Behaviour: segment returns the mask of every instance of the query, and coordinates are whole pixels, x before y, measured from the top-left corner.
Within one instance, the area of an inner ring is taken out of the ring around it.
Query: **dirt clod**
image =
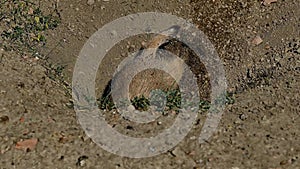
[[[261,44],[263,41],[263,40],[260,36],[256,36],[254,39],[253,37],[252,44],[257,45]]]
[[[0,119],[0,123],[5,123],[9,121],[9,117],[7,116],[1,116]]]
[[[15,148],[21,150],[26,150],[30,149],[28,150],[33,150],[36,146],[38,142],[38,139],[34,138],[30,139],[29,139],[22,141],[17,142]]]

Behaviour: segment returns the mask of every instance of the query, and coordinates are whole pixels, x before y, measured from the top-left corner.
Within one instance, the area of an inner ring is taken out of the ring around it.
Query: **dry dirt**
[[[279,0],[269,5],[264,5],[259,1],[211,0],[207,1],[197,0],[143,1],[132,0],[124,1],[98,0],[91,4],[86,1],[78,0],[74,1],[45,1],[41,3],[44,11],[51,10],[56,2],[63,21],[58,28],[47,32],[47,45],[42,49],[41,53],[48,56],[51,63],[62,65],[66,65],[65,74],[65,82],[70,84],[72,77],[72,71],[81,48],[89,37],[102,26],[109,22],[122,16],[139,12],[153,11],[170,13],[189,20],[198,25],[201,30],[206,34],[215,46],[224,65],[228,82],[228,91],[232,93],[235,100],[234,104],[227,105],[217,131],[207,143],[199,145],[195,138],[199,136],[205,115],[201,116],[189,134],[178,146],[166,153],[154,157],[142,159],[132,159],[118,156],[105,151],[95,144],[85,134],[77,120],[76,115],[70,104],[71,98],[64,85],[49,78],[46,74],[46,69],[36,60],[23,58],[13,51],[0,51],[0,169],[21,168],[92,168],[119,169],[163,168],[167,169],[176,168],[188,169],[207,168],[219,169],[223,168],[234,169],[254,168],[261,169],[300,169],[300,163],[300,117],[300,82],[300,0]],[[101,64],[98,71],[97,86],[97,92],[100,97],[118,65],[126,56],[125,54],[140,48],[143,36],[131,38],[118,44],[110,51]],[[114,119],[107,119],[118,131],[135,136],[145,132],[147,136],[156,134],[170,123],[167,118],[162,124],[152,123],[141,127],[121,119],[116,114]],[[35,137],[39,140],[34,150],[24,151],[15,148],[17,142]],[[257,36],[261,37],[262,43],[255,45],[252,40]]]

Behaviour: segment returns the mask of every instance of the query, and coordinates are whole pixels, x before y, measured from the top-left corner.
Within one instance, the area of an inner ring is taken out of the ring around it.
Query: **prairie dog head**
[[[153,38],[148,45],[144,46],[147,48],[157,48],[163,44],[166,43],[171,39],[172,39],[172,36],[176,36],[176,34],[178,34],[180,27],[181,26],[176,25],[174,26],[173,26],[163,31],[158,35]]]

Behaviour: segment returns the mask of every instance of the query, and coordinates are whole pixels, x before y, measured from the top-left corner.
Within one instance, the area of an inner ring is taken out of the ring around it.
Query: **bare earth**
[[[170,13],[190,20],[197,25],[209,38],[215,46],[224,65],[228,82],[228,90],[234,94],[235,103],[227,106],[217,131],[211,139],[206,143],[199,145],[195,139],[199,136],[205,115],[201,115],[199,123],[196,123],[188,135],[178,146],[166,153],[154,157],[142,159],[132,159],[118,156],[105,151],[95,144],[85,134],[77,120],[76,115],[70,104],[71,97],[67,93],[65,86],[56,81],[51,80],[46,74],[46,70],[39,61],[19,57],[16,52],[0,51],[0,169],[21,168],[60,168],[140,169],[144,168],[169,169],[173,168],[192,169],[204,168],[221,169],[242,169],[246,168],[269,169],[300,169],[300,93],[300,0],[279,0],[269,5],[263,5],[261,1],[249,1],[237,2],[233,0],[211,0],[207,1],[195,0],[172,0],[168,1],[156,0],[154,2],[130,0],[126,1],[99,0],[89,5],[86,1],[75,1],[45,1],[42,5],[44,11],[51,9],[53,3],[57,3],[62,17],[62,22],[57,29],[47,32],[47,45],[41,52],[49,57],[49,62],[67,66],[64,73],[66,82],[71,83],[72,71],[81,48],[89,37],[105,24],[122,16],[139,12],[153,11]],[[123,54],[140,48],[143,37],[135,37],[125,42],[121,42],[110,51],[99,68],[97,82],[97,92],[100,96],[118,65],[127,55]],[[120,118],[116,120],[108,118],[109,123],[113,125],[118,131],[130,135],[137,136],[144,132],[149,136],[156,134],[171,123],[173,118],[170,114],[170,120],[161,118],[162,124],[154,123],[143,126],[133,124]],[[17,142],[35,137],[39,141],[34,149],[26,151],[16,149]],[[262,43],[255,45],[253,40],[257,35],[262,39]]]

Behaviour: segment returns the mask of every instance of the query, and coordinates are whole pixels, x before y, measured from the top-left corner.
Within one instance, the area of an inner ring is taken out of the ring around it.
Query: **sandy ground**
[[[129,14],[148,11],[157,11],[170,13],[190,20],[197,25],[209,38],[215,46],[225,67],[229,89],[234,95],[235,103],[227,106],[217,131],[208,142],[200,145],[194,139],[199,135],[204,116],[200,116],[200,122],[195,124],[192,130],[180,144],[168,152],[154,157],[142,159],[132,159],[118,156],[105,151],[95,144],[86,135],[77,121],[75,113],[70,104],[71,97],[67,93],[64,85],[50,79],[46,74],[46,69],[37,61],[20,57],[14,52],[0,51],[0,169],[21,168],[99,168],[107,169],[122,168],[130,169],[151,168],[177,169],[216,168],[242,169],[246,168],[287,169],[300,169],[300,147],[299,143],[300,127],[299,87],[300,73],[300,2],[296,0],[285,1],[281,0],[266,6],[259,1],[249,2],[237,2],[233,0],[221,1],[217,0],[211,1],[157,1],[151,2],[129,0],[116,3],[115,1],[95,1],[92,5],[84,1],[60,1],[58,5],[62,18],[62,23],[57,29],[48,32],[48,41],[46,46],[41,52],[49,57],[49,61],[56,64],[66,65],[65,76],[66,82],[70,84],[72,77],[72,71],[79,52],[88,38],[99,28],[110,21]],[[98,70],[97,89],[98,95],[103,91],[117,66],[125,56],[121,54],[140,48],[141,44],[132,38],[126,42],[122,42],[110,51]],[[147,130],[154,128],[160,131],[163,125],[155,123],[142,127],[133,125],[128,129],[128,122],[121,119],[115,121],[108,119],[118,131],[131,135],[144,131],[148,131],[150,135],[154,133]],[[32,138],[38,138],[38,144],[31,150],[20,150],[16,148],[17,142]],[[47,1],[42,4],[45,11],[52,7],[52,2]],[[258,45],[253,44],[253,40],[257,35],[264,41]]]

